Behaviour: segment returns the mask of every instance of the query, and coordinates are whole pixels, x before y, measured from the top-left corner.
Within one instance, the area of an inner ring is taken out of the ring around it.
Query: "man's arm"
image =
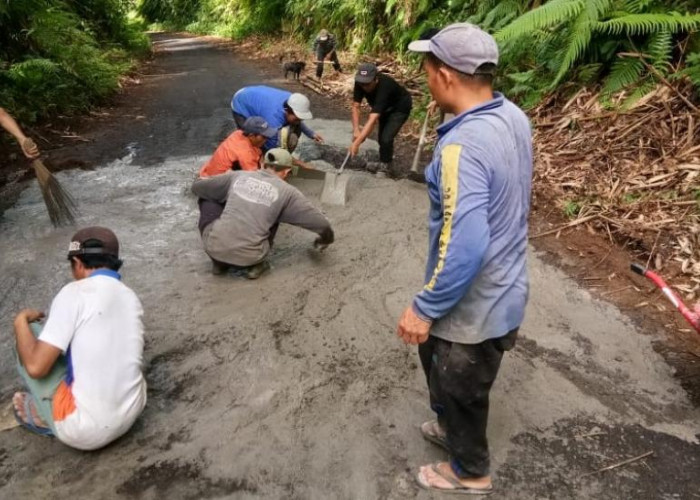
[[[9,133],[14,136],[17,141],[20,145],[26,157],[31,159],[39,156],[39,151],[37,146],[32,140],[25,136],[23,132],[13,117],[2,108],[0,108],[0,125]]]
[[[212,177],[196,180],[192,186],[192,191],[197,197],[202,198],[219,203],[225,203],[228,198],[228,194],[234,174],[233,172],[229,172]]]
[[[443,222],[440,236],[438,258],[430,280],[421,292],[416,295],[413,302],[414,311],[421,319],[432,320],[445,316],[464,296],[473,280],[481,269],[482,262],[490,241],[490,231],[488,223],[489,184],[487,169],[469,154],[461,144],[446,145],[441,154],[441,190],[443,194]]]
[[[16,317],[14,323],[14,327],[17,351],[20,361],[30,377],[37,379],[42,378],[48,374],[61,353],[61,349],[40,340],[36,339],[30,327],[30,323],[39,320],[45,316],[42,312],[32,309],[24,309]]]
[[[372,132],[379,119],[380,115],[379,113],[374,113],[370,113],[370,114],[368,119],[358,136],[354,140],[350,148],[351,156],[355,156],[358,153],[360,145],[367,139]]]
[[[352,118],[353,138],[353,142],[359,137],[361,132],[360,127],[361,103],[361,99],[360,101],[354,100],[352,106]]]
[[[292,224],[317,233],[320,237],[316,243],[327,245],[334,241],[334,234],[329,221],[302,193],[292,186],[289,186],[293,191],[289,201],[281,212],[279,221],[285,223]]]

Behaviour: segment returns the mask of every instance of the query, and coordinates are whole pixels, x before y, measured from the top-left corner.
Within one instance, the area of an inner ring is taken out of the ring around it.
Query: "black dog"
[[[298,81],[300,77],[300,73],[306,68],[306,63],[302,61],[297,61],[293,62],[288,62],[283,64],[283,70],[285,75],[285,79],[287,79],[288,74],[292,73],[294,78]]]

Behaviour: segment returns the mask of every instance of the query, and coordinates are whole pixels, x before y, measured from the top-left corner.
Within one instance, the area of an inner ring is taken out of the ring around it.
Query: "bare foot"
[[[479,478],[461,479],[456,476],[448,462],[440,462],[440,463],[421,466],[418,475],[418,481],[420,485],[426,488],[440,490],[470,489],[476,494],[482,493],[487,494],[492,490],[492,486],[490,476],[487,476]]]
[[[24,392],[16,392],[12,399],[15,410],[23,422],[28,423],[28,420],[25,409],[25,399],[30,397],[28,406],[31,412],[31,417],[35,426],[47,428],[49,427],[40,417],[35,403],[29,394]]]

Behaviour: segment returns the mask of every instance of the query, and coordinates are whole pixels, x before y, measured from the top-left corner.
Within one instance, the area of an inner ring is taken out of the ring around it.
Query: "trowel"
[[[347,175],[343,175],[343,171],[350,157],[350,152],[348,152],[341,166],[337,172],[326,172],[324,182],[323,190],[321,196],[321,202],[327,204],[344,206],[346,203],[346,190],[349,178]]]

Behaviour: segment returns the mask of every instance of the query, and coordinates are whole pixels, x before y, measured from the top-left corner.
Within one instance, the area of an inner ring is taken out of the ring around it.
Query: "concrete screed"
[[[347,207],[323,207],[336,230],[337,240],[323,255],[311,250],[314,234],[288,226],[281,227],[271,259],[272,272],[257,282],[212,275],[196,229],[196,203],[188,189],[201,163],[201,158],[169,158],[159,166],[143,169],[128,157],[97,170],[61,172],[58,177],[75,196],[82,210],[78,226],[101,224],[114,229],[122,243],[125,281],[141,297],[146,311],[147,340],[145,361],[149,390],[148,408],[133,430],[114,445],[95,453],[81,453],[17,429],[0,433],[0,496],[6,498],[78,497],[207,498],[432,498],[415,486],[412,476],[417,466],[445,456],[420,438],[418,425],[431,416],[416,349],[405,347],[395,336],[396,319],[422,284],[427,243],[425,186],[408,181],[394,181],[351,170]],[[612,305],[596,300],[532,252],[530,256],[531,298],[517,349],[506,355],[493,392],[489,432],[497,498],[682,498],[698,490],[698,410],[691,407],[668,367],[652,348],[653,337],[639,333]],[[64,253],[74,228],[51,229],[35,182],[0,222],[0,354],[1,394],[5,402],[19,385],[13,362],[12,314],[24,306],[49,307],[50,300],[71,277]],[[656,454],[647,467],[640,463],[608,473],[581,478],[584,473],[652,449]],[[325,120],[310,124],[337,146],[346,147],[349,123]],[[322,182],[293,180],[301,190],[318,202]],[[301,157],[324,167],[313,144],[300,145]]]

